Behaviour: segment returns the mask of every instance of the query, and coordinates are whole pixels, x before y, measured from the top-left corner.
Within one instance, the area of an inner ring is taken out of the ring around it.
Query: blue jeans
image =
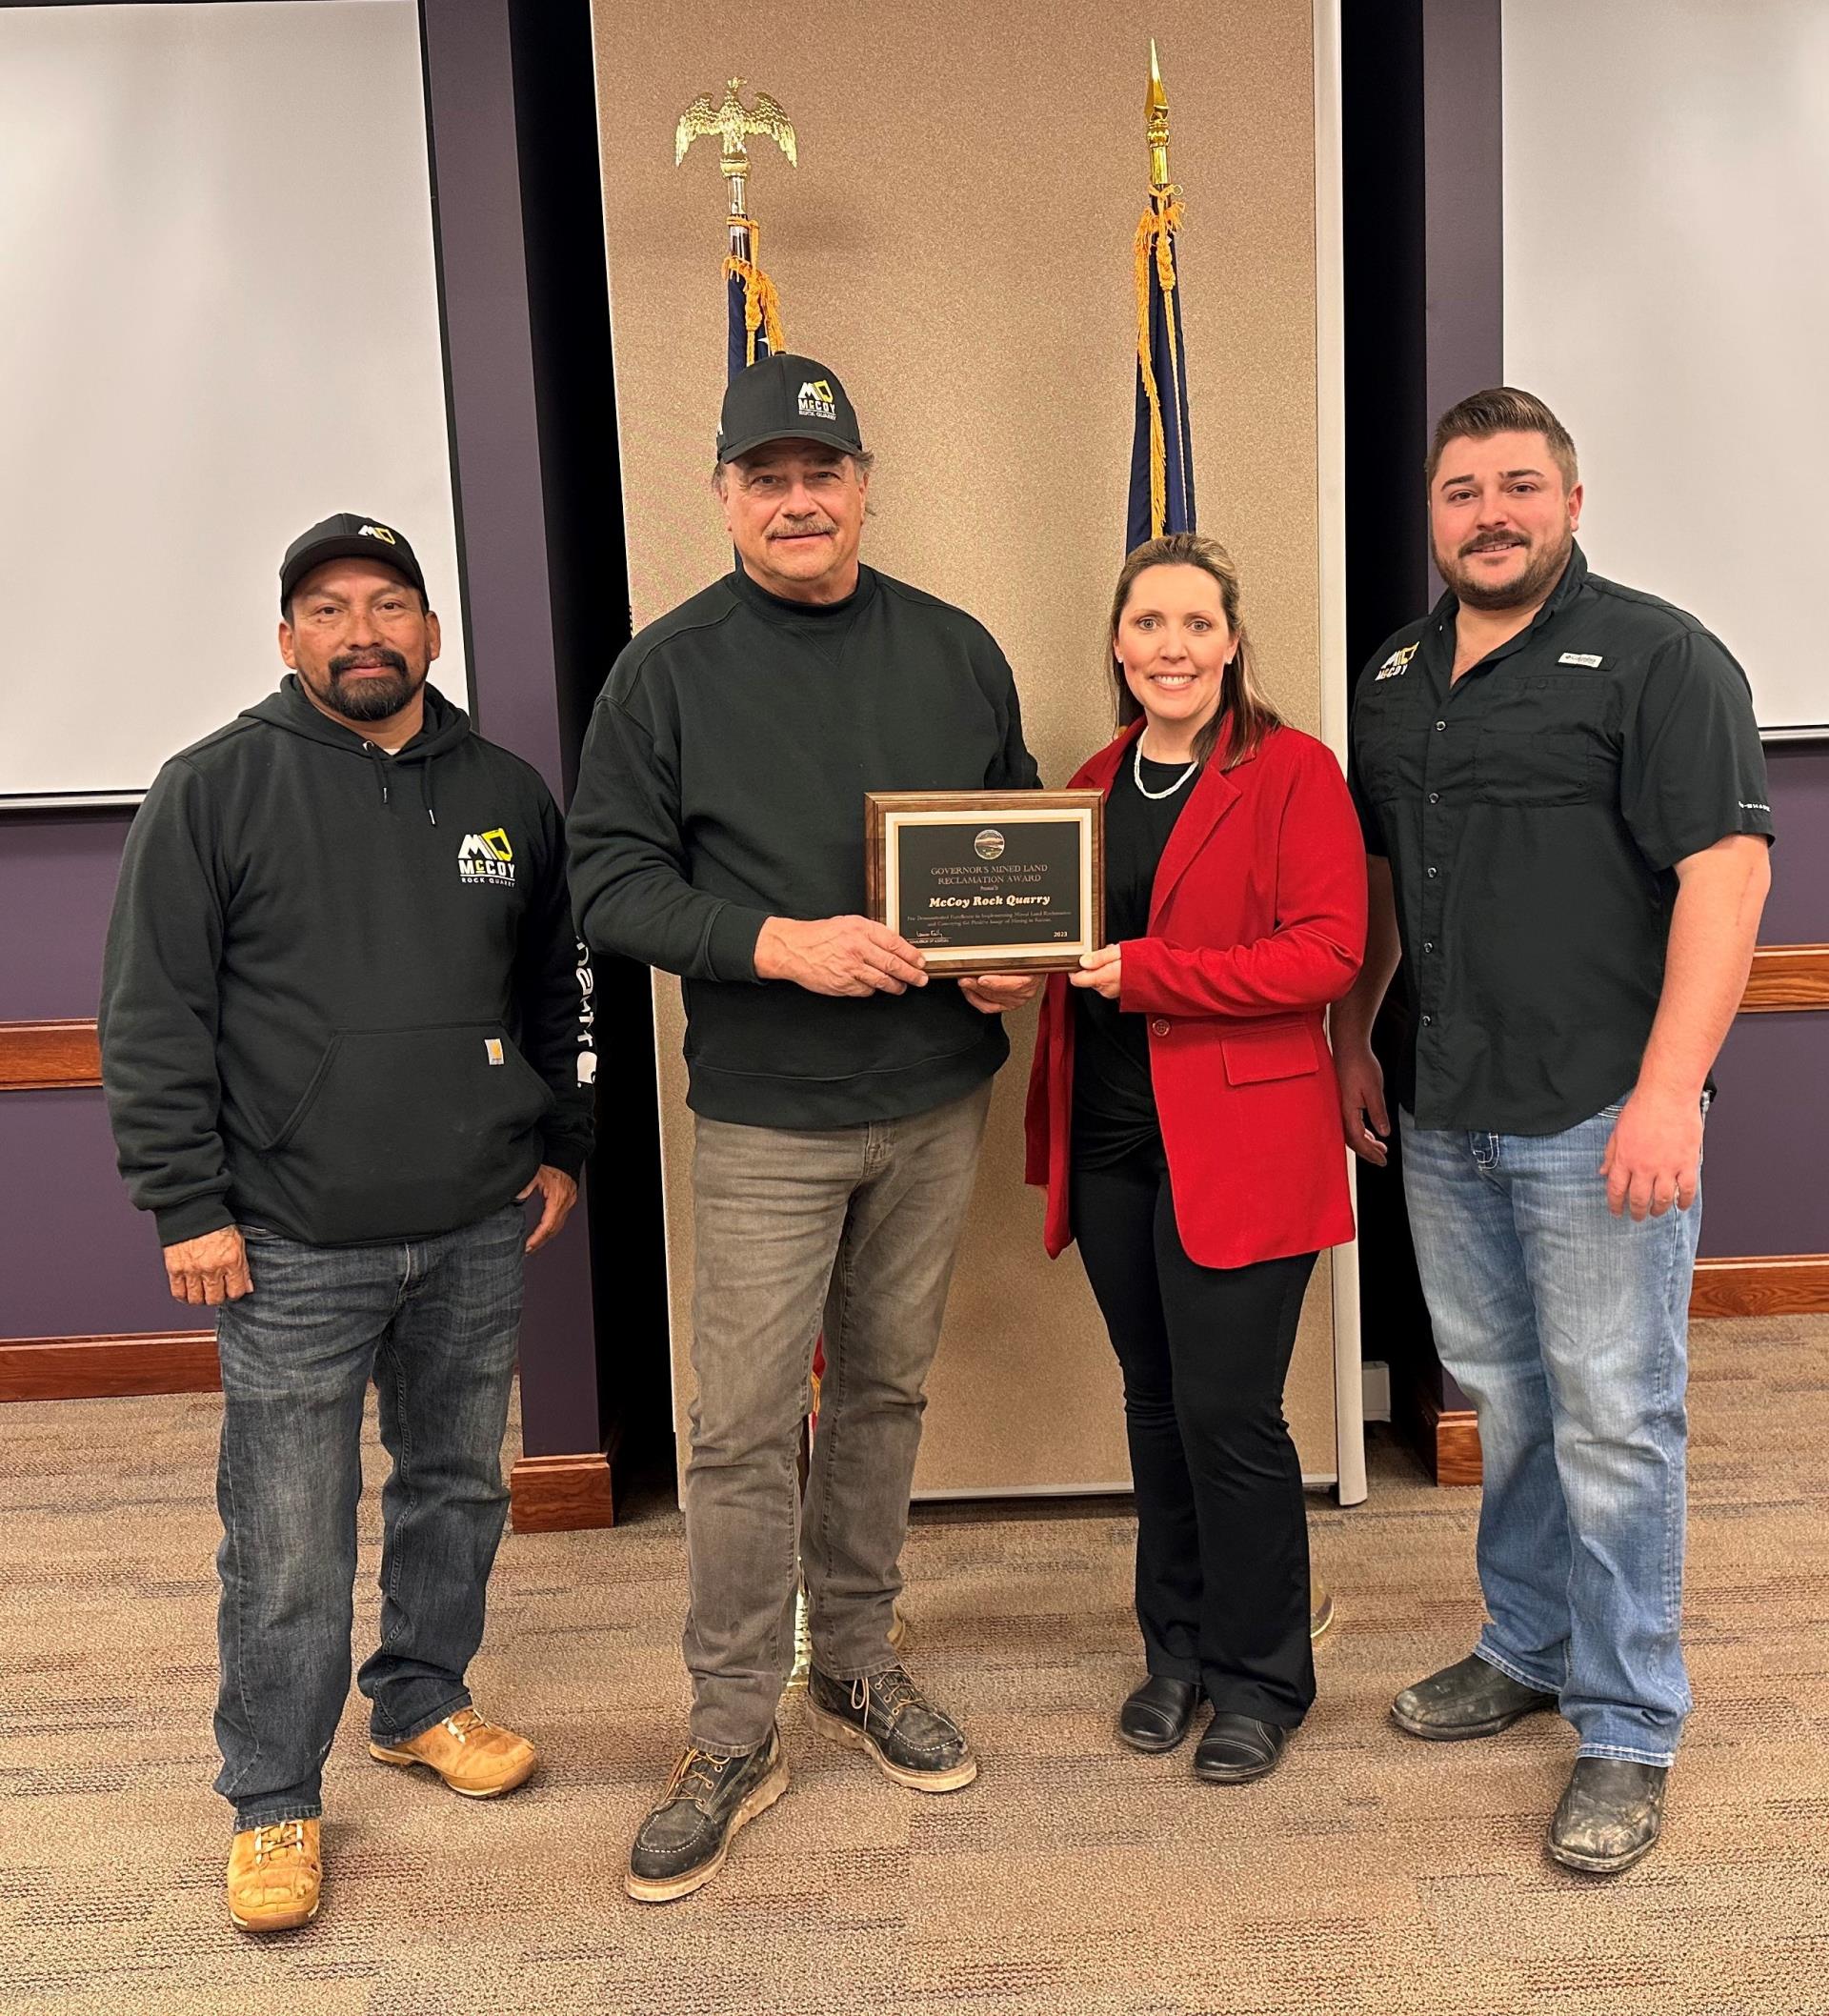
[[[378,1388],[380,1435],[393,1464],[383,1493],[381,1643],[359,1672],[376,1743],[402,1744],[470,1703],[464,1673],[482,1638],[486,1586],[509,1503],[500,1470],[521,1306],[524,1214],[512,1206],[457,1232],[386,1244],[318,1248],[244,1224],[252,1293],[217,1313],[224,1409],[218,1470],[221,1683],[214,1726],[223,1764],[214,1788],[233,1804],[237,1830],[320,1814],[321,1772],[349,1692],[363,1405],[371,1377]]]
[[[1598,1166],[1620,1108],[1614,1106],[1562,1133],[1540,1138],[1418,1128],[1401,1114],[1405,1191],[1417,1260],[1441,1361],[1477,1408],[1484,1480],[1477,1555],[1488,1619],[1475,1652],[1520,1683],[1553,1693],[1579,1737],[1579,1755],[1668,1765],[1691,1703],[1679,1640],[1685,1512],[1687,1308],[1702,1203],[1638,1222],[1610,1214]]]

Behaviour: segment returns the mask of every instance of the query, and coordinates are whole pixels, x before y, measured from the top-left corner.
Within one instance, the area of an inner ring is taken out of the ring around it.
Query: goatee
[[[1437,568],[1461,605],[1483,611],[1497,611],[1536,606],[1545,599],[1567,565],[1573,547],[1573,534],[1567,534],[1554,546],[1539,550],[1514,580],[1501,584],[1488,585],[1475,578],[1465,564],[1466,554],[1458,554],[1445,567],[1437,554]]]

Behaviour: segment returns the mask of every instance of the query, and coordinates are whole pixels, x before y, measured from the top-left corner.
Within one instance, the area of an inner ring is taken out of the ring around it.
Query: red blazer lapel
[[[1224,752],[1220,747],[1192,785],[1190,799],[1171,833],[1160,858],[1153,884],[1150,916],[1150,935],[1156,935],[1164,906],[1176,885],[1212,834],[1219,821],[1242,795],[1231,773],[1221,767]]]

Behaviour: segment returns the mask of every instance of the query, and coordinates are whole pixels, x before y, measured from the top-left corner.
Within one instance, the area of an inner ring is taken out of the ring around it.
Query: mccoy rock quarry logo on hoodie
[[[457,864],[460,880],[470,883],[484,883],[512,888],[516,877],[512,846],[505,830],[498,827],[480,834],[467,834],[459,845]]]

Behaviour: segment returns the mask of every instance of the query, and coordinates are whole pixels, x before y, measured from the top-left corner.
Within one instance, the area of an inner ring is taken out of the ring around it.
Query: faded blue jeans
[[[1610,1214],[1598,1165],[1620,1109],[1617,1104],[1564,1132],[1543,1138],[1420,1128],[1401,1115],[1405,1193],[1418,1264],[1441,1361],[1477,1408],[1485,1484],[1477,1538],[1478,1573],[1488,1614],[1476,1654],[1522,1683],[1558,1694],[1561,1712],[1578,1731],[1579,1755],[1668,1765],[1691,1704],[1679,1637],[1685,1519],[1687,1309],[1702,1204],[1638,1221]]]
[[[371,1377],[378,1389],[380,1435],[393,1464],[383,1493],[380,1642],[359,1673],[377,1744],[404,1743],[470,1703],[464,1673],[482,1638],[486,1586],[509,1504],[500,1471],[521,1305],[524,1213],[510,1206],[469,1227],[431,1238],[351,1247],[316,1247],[244,1224],[252,1293],[217,1312],[224,1408],[218,1470],[221,1683],[214,1726],[223,1764],[214,1788],[234,1805],[236,1830],[319,1815],[321,1772],[349,1692],[363,1406]]]

